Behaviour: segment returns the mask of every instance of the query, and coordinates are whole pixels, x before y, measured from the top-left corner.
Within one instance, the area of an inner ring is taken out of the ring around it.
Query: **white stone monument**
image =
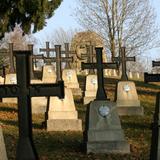
[[[69,131],[67,130],[74,131],[82,131],[82,122],[79,118],[78,120],[78,114],[76,110],[73,98],[73,95],[71,89],[65,88],[65,95],[64,99],[60,99],[57,97],[50,97],[49,109],[48,114],[47,127],[47,131]]]
[[[86,76],[86,82],[85,89],[85,93],[83,101],[84,104],[87,104],[94,100],[96,96],[97,90],[97,75],[90,75]]]
[[[12,74],[6,74],[5,79],[4,85],[5,83],[5,85],[10,84],[17,84],[17,80],[16,75],[15,73],[10,73]],[[5,103],[12,103],[17,104],[17,98],[2,98],[2,102]]]
[[[120,81],[119,83],[118,81],[117,90],[117,100],[116,102],[119,115],[142,115],[144,114],[143,107],[140,106],[140,100],[138,99],[138,95],[136,90],[136,86],[135,86],[134,82],[130,81]]]
[[[6,150],[4,139],[1,126],[0,127],[0,160],[8,160]]]
[[[126,140],[125,141],[124,133],[121,127],[120,120],[117,111],[116,105],[114,102],[106,101],[108,100],[103,101],[99,100],[94,100],[96,101],[91,102],[87,109],[86,127],[84,133],[84,141],[86,146],[87,152],[88,153],[130,153],[130,147]]]
[[[73,96],[82,96],[82,91],[80,87],[79,86],[78,80],[77,77],[76,70],[72,69],[64,69],[62,73],[62,78],[64,81],[64,83],[65,87],[70,88],[72,90]]]

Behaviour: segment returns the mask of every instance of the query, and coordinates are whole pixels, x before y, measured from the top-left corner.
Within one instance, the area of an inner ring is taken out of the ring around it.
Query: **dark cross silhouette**
[[[96,98],[96,100],[106,100],[107,98],[107,96],[105,92],[104,85],[103,73],[103,69],[118,69],[118,64],[116,63],[103,63],[102,56],[102,52],[103,48],[99,47],[101,48],[95,48],[96,52],[96,58],[97,62],[95,63],[86,63],[82,62],[82,67],[83,71],[85,69],[97,69],[97,74],[98,88]]]
[[[160,68],[160,61],[152,61],[152,67],[158,67],[159,66]]]
[[[65,43],[65,50],[63,51],[61,51],[62,56],[64,53],[65,55],[65,57],[69,59],[66,63],[65,67],[66,69],[70,69],[71,67],[70,62],[73,62],[73,58],[69,56],[72,55],[77,54],[73,51],[70,51],[69,48],[69,43]]]
[[[93,63],[94,61],[95,56],[96,58],[96,54],[94,52],[94,46],[90,44],[91,45],[86,45],[87,52],[85,53],[87,54],[83,54],[83,52],[81,55],[82,59],[87,59],[87,63]],[[94,69],[89,69],[89,72],[87,73],[91,74],[95,74],[95,73]]]
[[[160,118],[159,114],[160,110],[160,91],[158,94],[157,92],[156,99],[156,103],[155,112],[153,118],[153,123],[151,124],[152,132],[151,144],[150,155],[150,160],[159,160],[160,156],[160,149],[159,152],[158,154],[158,150],[160,147],[160,142],[159,138],[160,132],[160,127],[159,129],[160,125],[159,124]],[[144,73],[144,80],[146,83],[151,82],[160,82],[160,74],[152,74]]]
[[[31,71],[30,75],[31,79],[35,78],[34,71],[34,63],[36,67],[37,65],[37,59],[42,60],[44,60],[44,55],[42,54],[34,55],[33,52],[33,44],[28,44],[28,49],[31,53],[30,58],[30,65]]]
[[[45,55],[46,59],[45,57],[44,62],[47,64],[51,64],[50,58],[51,56],[50,57],[50,52],[55,52],[55,49],[54,48],[50,48],[49,46],[49,42],[46,42],[46,48],[40,48],[40,52],[46,52],[46,57]]]
[[[9,72],[11,73],[15,73],[14,61],[13,50],[13,43],[9,43],[9,57],[10,67]]]
[[[56,57],[52,57],[48,58],[53,62],[56,62],[56,69],[57,81],[61,81],[62,79],[62,74],[61,63],[64,62],[72,62],[73,61],[73,57],[61,57],[61,45],[55,45],[55,49]]]
[[[120,56],[122,57],[113,57],[113,61],[118,62],[119,62],[119,65],[121,62],[122,66],[122,71],[121,80],[123,81],[127,81],[128,79],[127,73],[125,72],[127,72],[126,67],[126,62],[129,61],[135,61],[135,56],[133,57],[126,57],[125,47],[121,47],[120,55],[121,54]]]
[[[38,158],[35,147],[34,146],[32,136],[32,128],[31,107],[31,97],[48,96],[58,96],[59,98],[63,98],[64,96],[64,86],[63,81],[59,82],[56,84],[30,84],[30,71],[29,66],[30,68],[29,61],[30,51],[16,51],[15,53],[16,61],[17,81],[17,85],[1,85],[0,88],[0,98],[5,97],[17,97],[18,99],[18,114],[19,134],[19,138],[17,148],[17,152],[16,159],[19,160],[37,160]]]

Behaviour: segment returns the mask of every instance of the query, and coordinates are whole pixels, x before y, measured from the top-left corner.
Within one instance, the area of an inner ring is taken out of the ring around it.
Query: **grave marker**
[[[127,81],[128,79],[126,68],[126,62],[129,61],[135,61],[135,57],[126,57],[125,48],[126,47],[122,47],[121,50],[120,54],[121,52],[121,57],[113,57],[113,61],[114,61],[118,62],[122,64],[122,71],[121,80],[123,81]]]
[[[97,92],[96,100],[92,101],[87,108],[86,121],[85,129],[84,134],[84,142],[86,146],[86,149],[87,153],[128,153],[130,152],[130,148],[124,137],[124,135],[123,131],[121,127],[119,116],[118,116],[115,103],[107,100],[107,94],[106,94],[104,89],[103,74],[103,69],[108,68],[116,68],[118,67],[116,63],[103,63],[102,60],[102,48],[96,48],[96,53],[97,63],[91,63],[86,64],[82,63],[82,68],[84,69],[88,68],[97,69],[98,88],[99,88]],[[95,83],[94,80],[93,83]]]
[[[57,96],[61,98],[64,98],[63,82],[59,82],[58,84],[30,84],[30,82],[29,57],[31,53],[28,51],[16,51],[15,53],[16,61],[17,81],[17,86],[16,84],[10,85],[1,85],[0,88],[0,97],[18,97],[18,112],[19,132],[19,138],[17,148],[17,152],[16,159],[21,159],[19,160],[25,159],[29,160],[30,159],[34,160],[38,159],[38,154],[37,156],[36,150],[33,143],[32,134],[32,130],[31,109],[31,97],[48,96]]]
[[[150,160],[159,160],[160,158],[160,136],[159,138],[160,132],[160,92],[158,92],[156,96],[156,103],[154,117],[153,115],[152,131],[151,145],[150,152]],[[145,83],[152,82],[160,82],[160,74],[152,74],[144,73],[144,81]],[[154,64],[154,63],[153,61],[152,64]],[[156,65],[153,65],[153,66],[154,67]]]

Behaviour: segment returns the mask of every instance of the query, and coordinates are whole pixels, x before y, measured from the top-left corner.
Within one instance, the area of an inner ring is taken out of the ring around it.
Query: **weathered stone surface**
[[[73,98],[73,95],[71,90],[67,88],[65,88],[65,95],[64,99],[60,99],[57,97],[50,97],[49,110],[48,114],[47,127],[47,131],[65,131],[69,130],[74,131],[81,131],[82,129],[82,121],[78,119],[78,114],[76,110]]]
[[[12,73],[13,74],[8,74],[5,76],[5,80],[4,84],[17,84],[17,81],[16,74]],[[13,103],[17,104],[17,98],[3,98],[2,101],[4,103]]]
[[[86,120],[86,127],[84,133],[84,141],[86,145],[87,153],[91,153],[89,152],[96,153],[129,153],[130,151],[130,147],[128,143],[126,142],[123,131],[121,127],[120,120],[117,111],[116,105],[114,102],[106,101],[95,101],[91,102],[87,109]]]
[[[4,139],[1,126],[0,127],[0,160],[8,160],[6,151]]]
[[[72,94],[75,96],[82,96],[82,91],[80,87],[79,86],[78,80],[77,77],[76,70],[72,69],[64,69],[62,73],[62,79],[64,80],[64,84],[66,87],[71,89],[72,90]]]
[[[0,76],[0,85],[3,85],[4,83],[4,78]]]
[[[56,81],[56,74],[54,68],[54,66],[52,65],[44,65],[43,68],[43,73],[42,71],[43,75],[42,73],[42,79],[43,83],[55,83]]]
[[[90,75],[86,76],[86,83],[85,90],[85,94],[83,102],[85,104],[91,103],[89,102],[92,101],[96,98],[97,88],[97,75]]]
[[[116,102],[119,115],[142,115],[144,114],[143,107],[140,106],[140,100],[138,99],[138,95],[136,90],[136,86],[135,86],[134,82],[128,81],[120,81],[122,82],[118,82],[117,91],[117,100]]]

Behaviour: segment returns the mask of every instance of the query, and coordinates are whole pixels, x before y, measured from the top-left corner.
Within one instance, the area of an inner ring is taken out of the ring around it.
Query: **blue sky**
[[[63,0],[63,1],[59,7],[55,12],[54,16],[48,20],[47,19],[47,24],[44,28],[44,29],[40,31],[35,34],[34,34],[36,38],[41,40],[42,43],[43,41],[45,46],[45,41],[47,41],[47,39],[51,32],[55,32],[53,31],[61,27],[62,28],[67,31],[68,30],[71,28],[81,28],[76,21],[74,16],[72,15],[75,7],[76,7],[77,3],[77,0]],[[150,0],[152,5],[153,5],[157,14],[157,23],[160,24],[160,0]],[[151,52],[150,55],[155,58],[155,55],[158,56],[158,52],[160,52],[160,49],[155,49],[151,51],[148,52]]]

